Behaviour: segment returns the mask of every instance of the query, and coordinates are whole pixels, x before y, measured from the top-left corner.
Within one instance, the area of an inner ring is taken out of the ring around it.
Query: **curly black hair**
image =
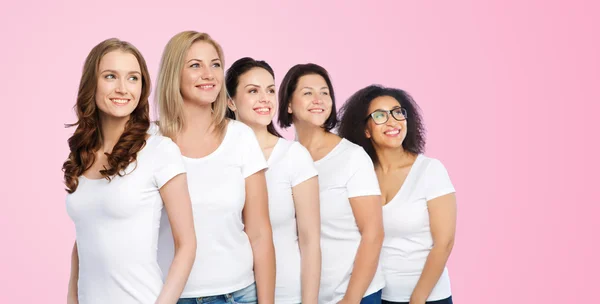
[[[402,145],[405,151],[416,154],[423,153],[425,145],[425,130],[420,112],[420,108],[408,93],[400,89],[386,87],[379,85],[370,85],[354,93],[345,103],[340,110],[340,125],[338,132],[340,136],[350,141],[363,147],[369,155],[374,163],[377,164],[378,160],[374,147],[370,139],[366,137],[365,132],[367,121],[369,107],[372,101],[378,97],[384,96],[388,96],[396,99],[407,112],[407,133]]]

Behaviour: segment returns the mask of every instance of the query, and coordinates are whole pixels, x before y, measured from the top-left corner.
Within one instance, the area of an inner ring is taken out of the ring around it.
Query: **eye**
[[[275,94],[275,89],[269,89],[268,93],[269,92],[271,94]]]
[[[198,68],[200,65],[198,63],[194,63],[189,66],[192,68]]]
[[[218,68],[222,67],[221,66],[221,63],[217,62],[215,62],[214,64],[213,62],[213,67]]]
[[[137,81],[139,79],[138,76],[131,76],[130,75],[129,80],[133,81]]]
[[[375,112],[373,115],[374,119],[378,120],[381,119],[385,118],[385,113],[383,112]]]
[[[116,79],[116,76],[113,74],[108,74],[103,77],[106,79]]]
[[[329,92],[321,92],[321,94],[326,96],[329,95]]]
[[[307,95],[312,95],[312,92],[308,91],[303,94],[304,95],[306,96]]]
[[[250,93],[254,94],[258,92],[257,91],[256,89],[250,89],[249,92]]]

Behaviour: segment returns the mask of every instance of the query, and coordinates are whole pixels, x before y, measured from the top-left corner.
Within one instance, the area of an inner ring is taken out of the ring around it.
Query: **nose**
[[[323,102],[323,100],[319,97],[317,97],[313,99],[312,103],[315,104],[322,104]]]
[[[126,88],[125,81],[123,78],[122,80],[118,81],[118,83],[115,91],[122,94],[126,94],[127,92]]]
[[[209,68],[204,68],[201,75],[201,78],[205,80],[212,80],[214,77],[213,71]]]

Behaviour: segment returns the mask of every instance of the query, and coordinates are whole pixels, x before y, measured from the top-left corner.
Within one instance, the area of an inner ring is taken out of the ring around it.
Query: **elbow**
[[[447,239],[434,243],[434,248],[439,250],[445,254],[448,255],[451,253],[454,245],[454,238],[451,238]]]
[[[383,244],[384,238],[385,236],[383,226],[379,226],[381,227],[374,228],[364,232],[361,235],[362,240],[367,243],[371,246],[376,246],[379,248],[381,248]]]
[[[195,235],[193,234],[176,242],[175,243],[175,254],[182,253],[187,256],[188,255],[194,257],[196,256],[197,245],[197,241]]]

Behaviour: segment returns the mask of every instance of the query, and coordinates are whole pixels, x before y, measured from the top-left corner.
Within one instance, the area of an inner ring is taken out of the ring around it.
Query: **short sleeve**
[[[238,122],[241,126],[240,141],[241,146],[239,147],[239,151],[242,155],[242,174],[244,178],[246,178],[259,171],[263,169],[267,168],[267,164],[264,155],[256,137],[253,130],[246,126]],[[236,121],[232,121],[231,123],[236,123]]]
[[[156,152],[154,159],[154,179],[155,183],[159,189],[170,180],[174,177],[182,173],[186,172],[182,156],[179,148],[170,138],[159,136],[161,142],[157,145]]]
[[[353,152],[353,156],[346,165],[351,166],[353,173],[348,182],[347,183],[348,198],[363,196],[381,195],[381,193],[377,178],[372,161],[366,152],[362,148],[358,148]]]
[[[435,159],[431,159],[426,172],[426,200],[431,200],[444,195],[455,192],[454,186],[451,182],[449,175],[445,167],[439,160]]]
[[[319,174],[314,164],[314,162],[310,154],[307,149],[297,142],[293,142],[289,149],[288,156],[287,155],[288,160],[291,164],[291,172],[290,177],[292,188],[299,184]]]

